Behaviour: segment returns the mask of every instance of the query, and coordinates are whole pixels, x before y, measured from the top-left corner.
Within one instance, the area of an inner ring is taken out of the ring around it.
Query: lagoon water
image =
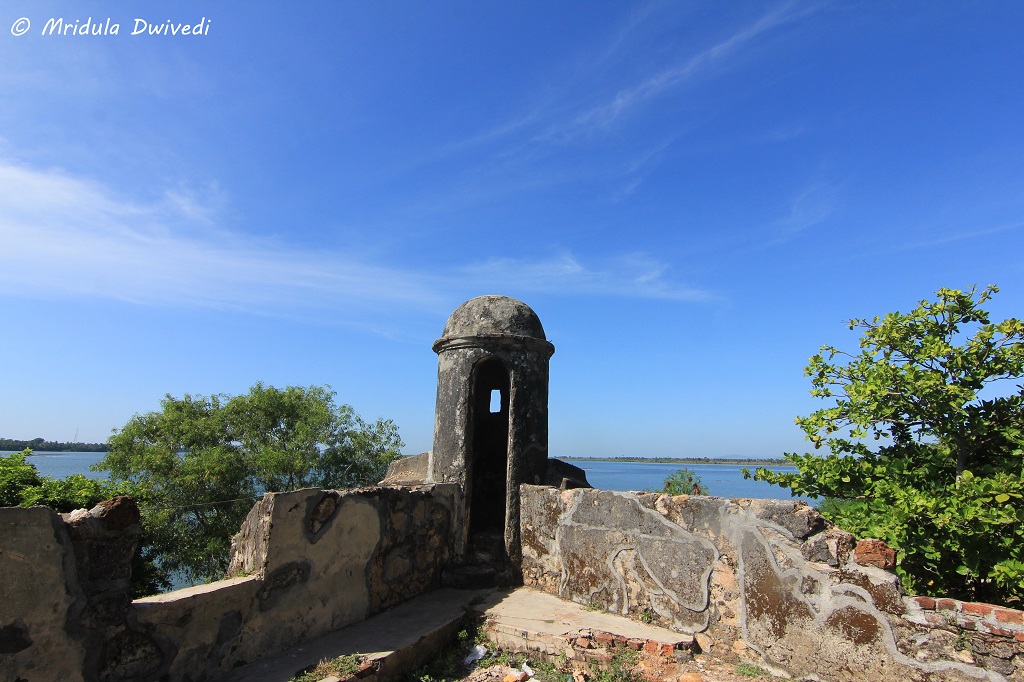
[[[681,465],[673,463],[620,462],[609,461],[571,461],[586,471],[588,479],[594,487],[607,490],[628,491],[661,490],[666,477],[677,470]],[[699,476],[711,495],[726,497],[741,497],[791,499],[788,490],[753,480],[745,480],[741,473],[742,465],[720,464],[687,464]],[[71,452],[67,453],[34,453],[28,460],[44,475],[56,478],[62,478],[75,473],[81,473],[91,478],[101,479],[105,477],[104,472],[92,472],[89,467],[103,458],[104,453],[91,453]],[[788,466],[770,466],[771,470],[794,472],[795,468]]]
[[[40,474],[54,478],[64,478],[73,474],[81,474],[94,479],[103,479],[107,477],[106,472],[95,472],[90,470],[91,466],[103,459],[105,453],[99,452],[63,452],[57,453],[35,452],[27,458],[27,462],[33,464]]]
[[[620,491],[662,490],[665,479],[683,465],[676,463],[660,463],[597,461],[569,461],[584,469],[589,482],[596,488]],[[757,466],[724,464],[686,464],[701,480],[710,495],[722,497],[736,497],[792,499],[788,490],[762,482],[744,479],[741,472],[744,467],[754,471]],[[773,471],[796,472],[795,468],[791,466],[766,466]]]

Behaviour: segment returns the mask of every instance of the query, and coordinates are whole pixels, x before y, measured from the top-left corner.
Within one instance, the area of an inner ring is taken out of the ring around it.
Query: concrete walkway
[[[289,650],[280,655],[243,666],[217,678],[215,682],[285,682],[321,660],[356,653],[366,655],[377,669],[375,677],[368,669],[362,679],[395,679],[422,665],[454,639],[465,612],[472,611],[485,614],[487,633],[501,648],[542,657],[564,655],[570,658],[587,657],[587,650],[612,645],[626,646],[664,655],[692,646],[692,637],[603,612],[589,611],[577,604],[527,588],[512,590],[458,590],[442,588],[410,600],[392,609]]]
[[[379,667],[378,675],[383,678],[420,666],[453,639],[462,618],[471,604],[490,594],[489,590],[458,590],[443,588],[419,596],[370,618],[304,643],[276,656],[251,663],[214,679],[218,682],[286,682],[301,672],[323,660],[356,653],[365,655]]]

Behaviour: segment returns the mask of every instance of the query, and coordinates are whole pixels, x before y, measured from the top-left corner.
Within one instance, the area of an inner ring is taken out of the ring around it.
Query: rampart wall
[[[138,540],[138,511],[129,497],[63,516],[43,507],[0,509],[0,680],[25,682],[158,680],[201,682],[243,663],[265,657],[367,617],[439,585],[443,569],[450,561],[455,485],[412,488],[371,488],[347,491],[304,490],[267,495],[252,509],[235,541],[229,579],[130,602],[128,595],[129,564]]]
[[[754,661],[779,674],[801,679],[886,681],[949,680],[1024,680],[1024,613],[1013,609],[926,597],[904,597],[896,576],[876,565],[892,560],[881,543],[857,542],[847,533],[828,526],[815,510],[800,502],[641,494],[523,485],[521,491],[524,584],[579,603],[693,634],[704,653],[717,658]],[[138,512],[130,498],[120,498],[62,516],[46,508],[0,509],[0,679],[26,682],[155,680],[199,682],[362,619],[439,585],[452,556],[451,541],[461,495],[456,485],[330,491],[315,489],[267,495],[252,509],[234,543],[230,579],[133,601],[128,598],[129,564],[138,540]]]
[[[782,676],[808,679],[906,682],[910,680],[1024,680],[1024,613],[1012,609],[903,595],[897,576],[869,562],[884,563],[877,543],[855,543],[850,534],[828,526],[816,511],[802,502],[623,493],[590,489],[560,490],[523,485],[521,502],[524,583],[560,597],[696,635],[702,650],[709,655],[755,661]]]

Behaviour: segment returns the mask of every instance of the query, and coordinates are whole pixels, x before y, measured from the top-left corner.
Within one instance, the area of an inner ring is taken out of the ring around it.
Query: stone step
[[[468,565],[457,567],[451,567],[444,570],[442,574],[442,583],[447,587],[458,589],[482,589],[496,586],[498,573],[494,566],[484,565]]]
[[[676,661],[686,661],[701,651],[693,636],[642,623],[610,613],[590,611],[580,605],[528,588],[520,588],[510,592],[496,592],[479,604],[471,607],[485,617],[484,631],[495,644],[505,650],[526,655],[536,660],[553,662],[561,656],[571,660],[581,660],[602,667],[609,662],[616,648],[627,648],[657,656],[670,657]]]

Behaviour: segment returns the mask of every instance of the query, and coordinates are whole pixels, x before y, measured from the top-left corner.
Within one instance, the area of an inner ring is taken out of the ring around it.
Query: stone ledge
[[[139,605],[162,603],[168,603],[197,597],[224,589],[230,588],[243,583],[261,579],[257,576],[242,576],[217,581],[210,583],[183,588],[170,592],[136,599],[131,603]]]
[[[486,619],[482,629],[494,644],[504,650],[528,654],[538,659],[553,662],[560,657],[598,668],[606,668],[611,662],[617,650],[631,650],[651,657],[668,659],[672,662],[689,659],[701,650],[693,636],[642,623],[614,614],[587,610],[578,604],[527,588],[520,588],[511,592],[499,592],[477,607]]]

